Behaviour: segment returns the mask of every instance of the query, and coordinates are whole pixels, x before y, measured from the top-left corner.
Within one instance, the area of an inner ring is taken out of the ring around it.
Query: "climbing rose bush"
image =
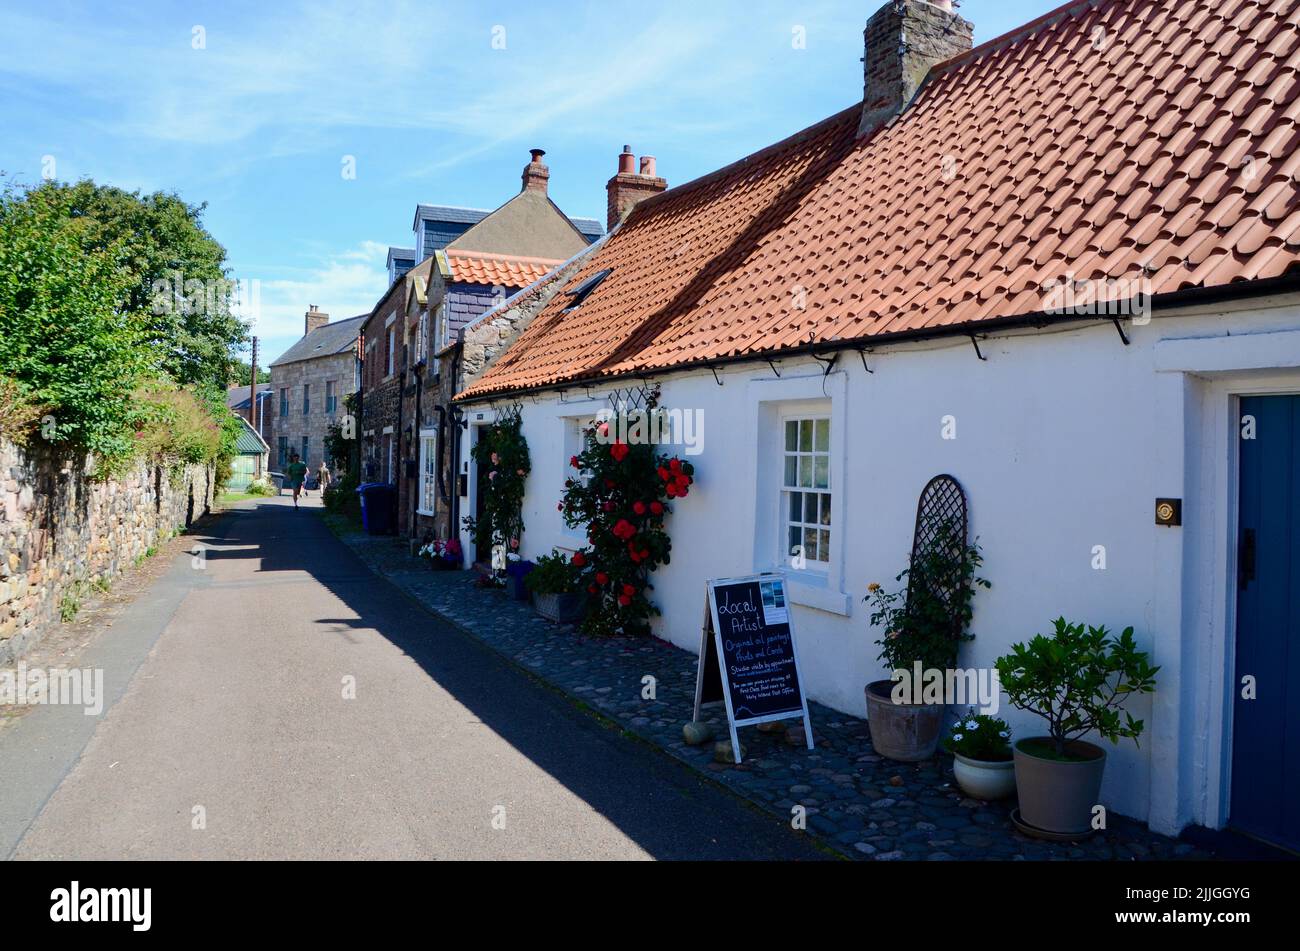
[[[686,498],[694,481],[694,466],[682,459],[659,452],[649,443],[630,444],[610,439],[610,422],[602,421],[584,430],[584,450],[569,460],[575,472],[568,480],[559,508],[569,528],[586,528],[589,545],[574,554],[573,563],[583,569],[582,584],[590,598],[581,631],[592,635],[649,634],[649,618],[660,614],[646,593],[653,588],[647,577],[659,566],[670,562],[671,542],[665,527],[671,500]]]

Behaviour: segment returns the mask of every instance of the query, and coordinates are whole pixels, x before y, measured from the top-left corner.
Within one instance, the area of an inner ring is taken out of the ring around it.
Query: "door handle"
[[[1244,529],[1239,556],[1239,590],[1244,591],[1250,582],[1256,579],[1256,533],[1254,529]]]

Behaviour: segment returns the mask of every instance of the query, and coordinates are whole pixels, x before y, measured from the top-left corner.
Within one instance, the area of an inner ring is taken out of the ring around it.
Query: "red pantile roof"
[[[1300,262],[1300,0],[1102,0],[1068,7],[937,67],[913,103],[898,119],[859,139],[857,105],[736,164],[645,201],[571,280],[569,289],[603,268],[612,272],[579,307],[566,313],[567,296],[558,295],[484,377],[461,395],[482,395],[771,353],[815,343],[960,328],[984,321],[1036,315],[1046,310],[1044,286],[1073,274],[1076,280],[1148,276],[1152,294],[1282,276]]]
[[[461,251],[448,248],[445,252],[451,281],[484,285],[520,288],[528,286],[546,274],[563,260],[498,254],[476,251]]]

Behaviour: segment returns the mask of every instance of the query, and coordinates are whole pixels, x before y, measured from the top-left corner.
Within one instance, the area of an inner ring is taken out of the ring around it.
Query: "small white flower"
[[[974,720],[969,720],[965,725],[968,730],[974,730],[978,729],[979,723]]]
[[[1010,734],[1009,731],[1003,730],[1005,731],[1000,731],[999,736],[1003,738],[1009,738]]]
[[[953,741],[960,742],[963,738],[963,734],[957,733],[952,736]]]

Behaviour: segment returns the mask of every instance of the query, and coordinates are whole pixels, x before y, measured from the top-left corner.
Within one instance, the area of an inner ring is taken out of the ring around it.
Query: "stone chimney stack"
[[[537,191],[543,195],[547,194],[549,174],[549,168],[541,161],[546,152],[541,149],[530,149],[532,158],[529,164],[525,166],[522,175],[522,186],[521,191]]]
[[[867,21],[864,33],[864,100],[858,135],[867,134],[905,109],[921,86],[933,66],[972,48],[973,25],[955,12],[952,0],[891,0]]]
[[[618,159],[618,172],[607,182],[607,229],[611,230],[624,219],[634,206],[646,198],[663,191],[668,187],[666,180],[656,176],[656,159],[652,156],[641,156],[639,170],[635,172],[636,160],[629,145],[625,145]]]
[[[304,336],[316,329],[329,323],[329,314],[319,311],[317,305],[312,304],[309,308],[305,315],[305,323]]]

